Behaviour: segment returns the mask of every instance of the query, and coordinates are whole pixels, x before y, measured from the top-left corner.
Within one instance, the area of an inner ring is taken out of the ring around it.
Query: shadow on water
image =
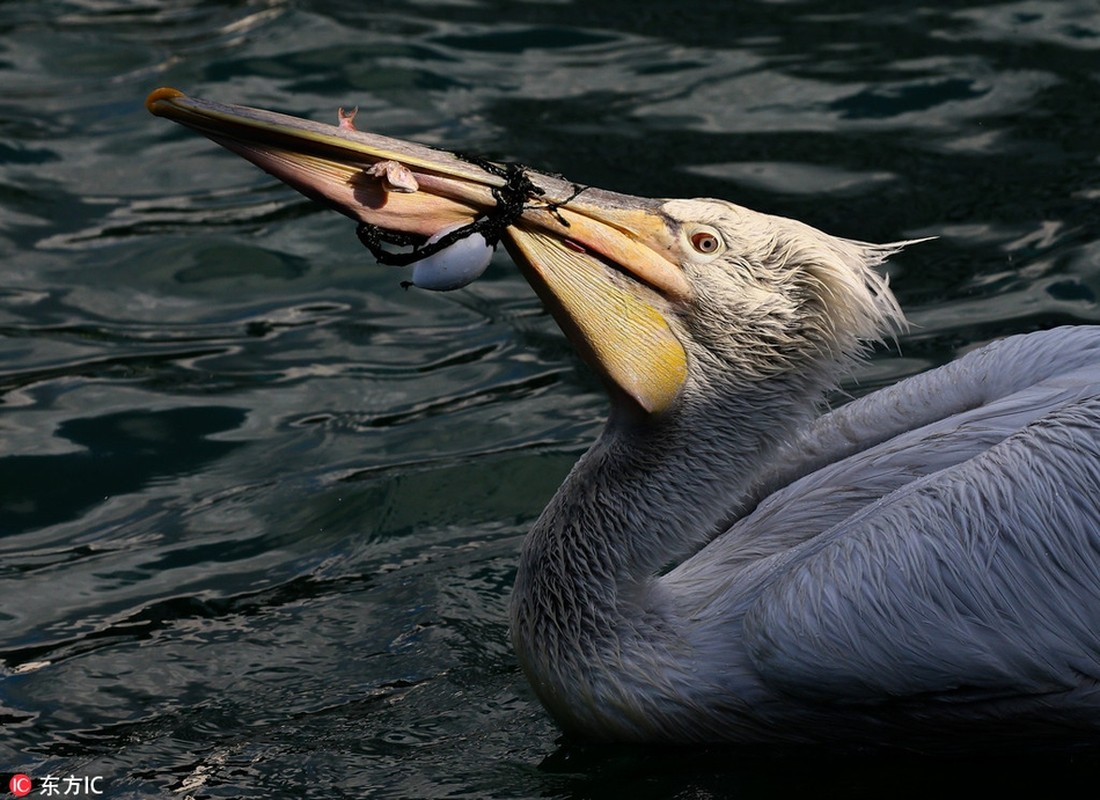
[[[211,440],[212,435],[237,429],[246,418],[246,410],[228,407],[199,407],[149,411],[129,411],[64,421],[54,435],[80,448],[78,452],[55,455],[17,455],[0,458],[0,535],[10,535],[79,518],[86,509],[112,496],[138,491],[155,481],[193,473],[240,447],[243,443]]]
[[[1079,786],[1100,768],[1100,754],[1093,752],[1074,755],[1029,753],[973,755],[957,758],[931,758],[908,754],[835,755],[816,750],[778,752],[774,750],[714,747],[668,748],[601,747],[562,745],[538,765],[554,796],[582,800],[620,795],[645,800],[771,797],[877,798],[886,795],[903,798],[1020,793],[1040,797]]]

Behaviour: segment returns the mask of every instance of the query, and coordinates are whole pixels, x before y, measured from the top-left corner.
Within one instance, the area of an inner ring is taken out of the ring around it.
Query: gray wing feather
[[[743,624],[749,655],[766,683],[803,696],[852,702],[927,693],[1002,696],[1065,691],[1100,679],[1100,418],[1100,397],[1085,397],[1040,417],[978,455],[903,485],[796,548],[774,558],[765,587],[746,611]]]
[[[681,593],[697,597],[700,603],[724,603],[740,570],[756,568],[764,558],[783,554],[847,520],[895,490],[974,458],[1051,412],[1100,393],[1100,327],[1067,327],[998,341],[942,368],[909,379],[855,401],[823,416],[782,455],[781,467],[762,477],[755,496],[746,501],[753,511],[742,515],[695,557],[684,562],[666,577]],[[711,609],[711,617],[722,618],[721,609]]]

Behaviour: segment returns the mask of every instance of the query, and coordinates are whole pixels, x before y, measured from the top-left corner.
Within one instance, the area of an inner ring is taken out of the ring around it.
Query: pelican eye
[[[700,230],[691,234],[689,238],[692,247],[699,253],[705,255],[710,255],[716,253],[721,247],[721,241],[716,234],[708,230]]]

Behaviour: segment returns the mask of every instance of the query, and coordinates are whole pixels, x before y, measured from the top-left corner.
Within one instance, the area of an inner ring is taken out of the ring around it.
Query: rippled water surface
[[[1095,2],[629,2],[622,0],[379,2],[7,2],[0,13],[0,772],[101,777],[100,787],[117,797],[767,797],[794,790],[819,796],[925,795],[959,786],[1050,788],[1082,768],[1074,759],[961,762],[948,771],[917,762],[760,759],[717,751],[592,750],[562,742],[525,685],[506,638],[506,603],[521,538],[570,465],[599,429],[605,399],[502,252],[482,280],[457,293],[403,292],[393,271],[374,266],[345,218],[322,210],[208,141],[144,112],[145,93],[158,86],[334,122],[337,106],[360,106],[360,128],[535,165],[589,184],[650,196],[721,196],[855,238],[882,241],[938,235],[891,265],[892,282],[915,327],[852,378],[856,394],[927,368],[997,336],[1070,322],[1100,322],[1100,11]]]

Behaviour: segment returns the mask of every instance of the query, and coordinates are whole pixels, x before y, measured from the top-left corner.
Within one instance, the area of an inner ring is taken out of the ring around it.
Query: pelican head
[[[835,366],[861,351],[864,342],[880,339],[905,327],[904,317],[877,266],[906,243],[875,245],[834,237],[795,220],[764,214],[719,199],[675,199],[661,201],[654,211],[676,244],[672,254],[690,288],[689,297],[672,309],[668,322],[688,353],[689,373],[702,385],[729,392],[768,379],[831,375]]]
[[[311,197],[329,205],[389,241],[419,243],[445,229],[480,224],[494,241],[501,241],[583,358],[602,375],[617,411],[637,419],[666,415],[692,398],[730,391],[729,383],[746,384],[786,375],[827,384],[836,364],[859,349],[861,341],[880,338],[903,325],[903,317],[876,266],[905,243],[879,246],[837,238],[795,221],[756,212],[719,199],[663,200],[635,197],[571,183],[561,178],[514,166],[509,167],[359,131],[342,112],[337,127],[261,110],[191,98],[173,89],[157,89],[146,99],[149,111],[199,131]]]

